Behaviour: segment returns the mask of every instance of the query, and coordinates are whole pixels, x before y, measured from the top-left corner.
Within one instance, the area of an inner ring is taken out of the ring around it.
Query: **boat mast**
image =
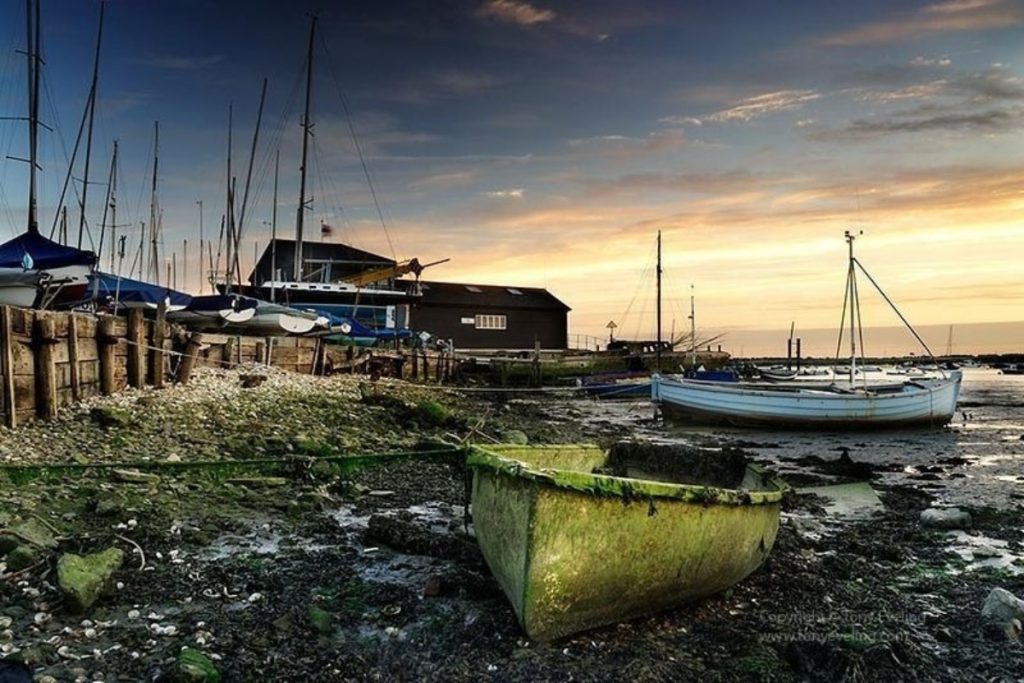
[[[197,200],[196,203],[199,208],[199,252],[198,269],[200,280],[197,292],[201,293],[203,289],[203,283],[204,279],[202,274],[203,272],[204,248],[203,221],[203,200]]]
[[[853,252],[853,245],[856,237],[848,230],[845,233],[845,238],[848,244],[849,259],[848,280],[850,308],[850,359],[849,376],[851,385],[853,384],[856,371],[856,339],[855,330],[857,313],[856,313],[859,303],[856,299],[855,275],[855,264]]]
[[[29,164],[30,168],[29,189],[28,216],[27,230],[32,234],[38,234],[37,181],[36,175],[37,169],[39,89],[40,13],[39,1],[26,0],[27,36],[28,43],[26,52],[28,71]]]
[[[255,128],[250,153],[242,201],[235,238],[235,259],[233,265],[239,286],[242,281],[240,267],[240,248],[248,204],[254,159],[256,153],[261,125],[264,106],[268,83],[268,79],[264,77],[263,81]]]
[[[99,65],[102,40],[105,8],[105,2],[101,0],[98,32],[96,46],[88,107],[88,114],[89,122],[86,143],[85,162],[83,177],[82,195],[80,202],[80,215],[77,244],[78,249],[82,249],[83,243],[83,234],[86,229],[86,211],[91,161],[91,152],[93,133],[94,116],[97,96]]]
[[[657,236],[657,264],[656,268],[657,292],[657,328],[656,351],[656,368],[659,373],[661,370],[661,351],[662,339],[661,335],[662,327],[662,252],[661,231],[659,230]]]
[[[113,141],[113,150],[108,181],[108,189],[101,224],[100,238],[97,253],[101,262],[106,232],[108,212],[114,212],[111,226],[111,238],[110,269],[113,273],[116,247],[116,183],[117,177],[116,172],[118,149],[118,139]]]
[[[695,322],[695,308],[694,285],[691,284],[690,310],[691,336],[691,370],[696,371],[697,362],[696,345]]]
[[[275,159],[275,168],[271,226],[272,231],[271,242],[271,276],[270,299],[271,303],[276,303],[275,285],[276,277],[276,241],[277,219],[278,189],[279,171],[280,152],[277,148]]]
[[[151,189],[150,222],[149,228],[151,245],[150,264],[153,280],[153,284],[159,285],[160,275],[158,246],[159,232],[159,225],[157,213],[157,189],[159,146],[159,121],[154,121],[154,159]]]
[[[226,173],[226,198],[225,223],[222,227],[222,238],[226,226],[227,237],[226,252],[225,293],[230,291],[231,278],[230,274],[232,263],[232,240],[233,210],[232,183],[232,140],[233,118],[233,105],[229,103],[228,116],[227,158]],[[220,265],[220,253],[218,248],[218,260],[217,264],[218,270]]]
[[[302,153],[300,171],[300,195],[297,213],[293,281],[302,282],[303,240],[304,213],[308,203],[306,197],[306,178],[308,151],[308,143],[311,133],[312,124],[310,120],[311,91],[313,67],[313,50],[317,17],[313,16],[311,23],[307,57],[307,66],[304,113],[302,125],[303,131]]]

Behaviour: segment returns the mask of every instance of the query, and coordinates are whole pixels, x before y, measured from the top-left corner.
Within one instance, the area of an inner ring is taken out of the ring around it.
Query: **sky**
[[[113,139],[120,143],[118,214],[121,233],[137,241],[140,221],[148,221],[154,120],[160,124],[159,200],[165,260],[177,251],[179,288],[198,289],[201,278],[197,257],[200,205],[206,238],[216,235],[225,203],[228,106],[233,110],[233,174],[242,193],[263,78],[269,84],[243,231],[243,270],[270,235],[274,157],[280,151],[279,235],[292,237],[298,197],[302,79],[311,15],[319,16],[314,54],[313,137],[309,183],[313,199],[306,221],[316,239],[321,221],[334,227],[331,238],[395,258],[452,259],[425,272],[428,279],[547,288],[571,307],[571,334],[604,338],[611,320],[621,337],[653,335],[655,234],[662,231],[667,325],[685,327],[693,291],[699,329],[737,347],[756,330],[833,329],[840,320],[846,271],[845,229],[855,231],[857,256],[912,323],[938,328],[1024,321],[1024,0],[873,1],[850,3],[454,0],[337,3],[187,0],[109,0],[106,9],[87,220],[97,242]],[[44,122],[55,130],[41,132],[41,222],[48,233],[89,87],[100,4],[85,0],[43,0]],[[0,0],[0,116],[25,116],[24,1]],[[0,238],[25,229],[26,164],[4,158],[0,163]],[[0,120],[0,156],[25,157],[28,138],[23,120]],[[861,281],[864,325],[899,324],[884,302]],[[1019,327],[995,325],[977,348],[1008,351],[1024,349]],[[68,208],[72,234],[77,234],[78,205]]]

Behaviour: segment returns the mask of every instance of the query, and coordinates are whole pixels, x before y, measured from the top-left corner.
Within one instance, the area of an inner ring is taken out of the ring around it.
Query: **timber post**
[[[232,336],[226,340],[226,342],[223,347],[222,366],[229,368],[232,366],[232,358],[236,342],[236,337]]]
[[[194,332],[190,334],[178,371],[177,382],[181,384],[187,384],[191,377],[203,340],[203,335],[199,332]]]
[[[0,342],[2,357],[3,389],[3,407],[5,415],[5,425],[13,430],[17,425],[17,406],[15,394],[12,329],[11,310],[9,306],[0,306]]]
[[[51,314],[36,311],[33,328],[33,336],[36,349],[37,411],[39,418],[50,419],[56,415],[57,409],[57,397],[55,351],[55,346],[57,342],[55,321]]]
[[[166,326],[166,303],[161,302],[157,309],[155,320],[151,328],[151,343],[150,382],[155,388],[163,388],[164,384],[166,353],[164,349]]]
[[[138,309],[131,309],[128,315],[128,355],[127,359],[128,385],[134,388],[143,388],[145,383],[144,371],[145,359],[144,336],[144,323],[143,312]]]
[[[70,313],[68,319],[68,342],[69,370],[69,376],[71,387],[72,399],[76,402],[80,400],[81,396],[81,386],[79,360],[80,357],[78,339],[78,317],[74,313]]]
[[[100,318],[98,325],[97,344],[99,367],[100,390],[102,395],[112,395],[115,390],[115,354],[117,342],[117,337],[115,331],[116,321],[111,315]]]

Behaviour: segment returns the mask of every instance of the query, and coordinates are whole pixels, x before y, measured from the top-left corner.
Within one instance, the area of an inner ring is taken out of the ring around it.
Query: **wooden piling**
[[[69,375],[71,387],[72,400],[76,402],[81,399],[81,391],[80,368],[79,364],[80,356],[78,340],[78,317],[74,313],[70,313],[68,319],[68,337]]]
[[[142,388],[145,383],[145,372],[144,323],[143,312],[138,309],[131,309],[128,315],[128,355],[127,359],[128,381],[129,385],[134,388]]]
[[[164,346],[166,330],[166,304],[162,302],[157,309],[155,321],[151,328],[151,338],[150,343],[151,347],[150,366],[150,384],[156,388],[163,388],[164,384],[166,357]]]
[[[2,360],[3,386],[3,407],[5,415],[5,425],[13,430],[17,425],[17,409],[14,376],[13,343],[11,317],[11,311],[10,306],[0,306],[0,360]]]
[[[202,345],[203,337],[202,333],[197,332],[193,332],[189,337],[178,371],[177,381],[181,384],[187,384],[191,377],[200,349]]]
[[[235,336],[230,336],[226,341],[223,348],[223,353],[222,364],[226,367],[231,367],[233,362],[232,360],[235,350],[237,339]]]
[[[99,320],[97,328],[97,349],[98,353],[100,390],[102,395],[112,395],[115,390],[115,369],[117,337],[116,332],[116,320],[111,316],[105,316]]]
[[[33,328],[33,339],[36,349],[37,411],[39,418],[50,419],[56,415],[58,404],[55,355],[55,346],[57,342],[55,319],[50,314],[43,312],[36,312]]]

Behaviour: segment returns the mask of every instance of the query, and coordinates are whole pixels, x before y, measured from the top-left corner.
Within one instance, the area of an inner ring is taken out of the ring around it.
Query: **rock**
[[[103,492],[105,493],[98,494],[94,501],[94,511],[96,515],[108,517],[117,515],[122,511],[124,502],[120,496],[116,494]]]
[[[245,486],[249,488],[267,488],[284,486],[288,484],[288,479],[281,477],[239,477],[226,480],[229,484]]]
[[[941,529],[961,529],[970,528],[972,521],[970,513],[961,510],[957,508],[930,508],[923,511],[920,515],[920,522],[923,526]]]
[[[0,680],[4,683],[32,683],[33,679],[32,669],[24,663],[3,658],[0,662]]]
[[[315,630],[324,635],[331,635],[335,629],[333,616],[325,610],[315,605],[311,605],[308,610],[307,615],[311,624]]]
[[[8,571],[15,572],[26,569],[37,563],[40,559],[41,552],[37,547],[25,544],[17,547],[7,555],[6,560]]]
[[[129,483],[136,483],[152,485],[156,485],[160,483],[161,479],[157,474],[146,473],[136,470],[114,469],[113,474],[118,481]]]
[[[240,376],[240,380],[242,388],[254,388],[259,386],[267,380],[267,375],[261,374],[245,374]]]
[[[422,596],[425,598],[437,597],[441,595],[443,585],[442,578],[437,575],[431,575],[426,581],[423,589]]]
[[[529,445],[529,439],[525,432],[513,429],[511,430],[502,431],[502,438],[505,443],[517,445]]]
[[[4,535],[0,536],[0,557],[12,552],[18,547],[27,543],[38,548],[53,549],[57,547],[57,541],[51,529],[40,521],[34,518],[29,518],[11,526],[9,530],[17,534],[12,536]]]
[[[986,598],[982,608],[982,615],[1005,629],[1011,626],[1013,621],[1024,622],[1024,601],[1018,598],[1010,592],[1002,588],[994,588]]]
[[[116,427],[121,428],[128,426],[132,421],[131,414],[127,411],[111,406],[99,406],[91,409],[90,414],[90,419],[95,423],[104,429],[108,429]]]
[[[124,552],[118,548],[110,548],[102,552],[84,556],[69,554],[62,555],[58,560],[57,569],[58,583],[70,609],[76,612],[85,612],[95,603],[115,573],[124,563]]]
[[[177,683],[219,683],[222,679],[221,674],[210,659],[203,653],[197,649],[185,647],[179,654],[175,664],[173,680]]]

